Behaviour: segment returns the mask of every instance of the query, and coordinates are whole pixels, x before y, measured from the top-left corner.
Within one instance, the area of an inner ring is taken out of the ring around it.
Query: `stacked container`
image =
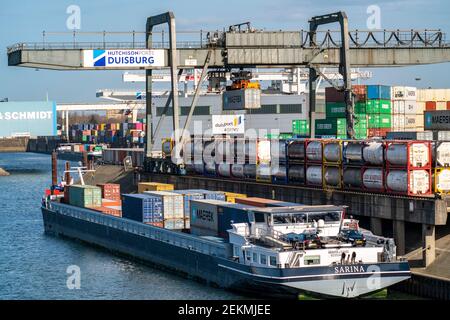
[[[198,191],[192,190],[175,190],[174,193],[178,194],[183,196],[183,200],[184,220],[184,224],[183,228],[185,229],[189,229],[190,227],[190,204],[192,200],[201,200],[205,198],[205,197],[204,193]]]
[[[178,194],[168,191],[145,191],[144,194],[161,199],[162,203],[164,223],[165,228],[172,229],[183,229],[186,224],[184,214],[184,200],[182,195]]]
[[[382,85],[367,85],[367,100],[365,106],[368,119],[368,137],[386,137],[386,135],[391,129],[392,118],[391,87]]]
[[[392,109],[393,113],[392,118],[392,131],[398,131],[402,132],[407,131],[423,131],[424,122],[423,121],[423,109],[418,107],[417,98],[417,88],[413,87],[394,86],[391,90],[392,104]]]
[[[365,163],[363,156],[363,150],[366,145],[366,141],[353,141],[349,140],[347,141],[343,141],[343,154],[342,177],[342,185],[344,189],[351,190],[360,190],[363,188],[362,173],[363,167]]]
[[[386,188],[388,192],[393,193],[411,195],[428,195],[432,193],[432,164],[431,141],[386,141]]]
[[[120,188],[120,184],[104,183],[106,184],[97,184],[97,186],[101,188],[102,196],[103,199],[107,199],[111,200],[120,201],[121,199]]]
[[[301,139],[297,139],[295,140],[291,140],[286,142],[286,158],[288,183],[294,185],[303,185],[305,182],[305,160],[306,156],[305,145],[305,140]]]
[[[307,120],[293,120],[292,123],[292,134],[296,136],[301,136],[308,137],[310,132],[309,123],[309,121]]]
[[[174,185],[170,184],[161,183],[157,182],[140,182],[138,185],[138,193],[143,193],[146,191],[170,191],[174,190]]]
[[[164,226],[163,202],[160,197],[151,196],[147,194],[124,194],[122,197],[122,201],[123,205],[122,210],[122,217],[128,219],[163,228]]]
[[[342,152],[342,140],[323,140],[322,143],[323,156],[322,177],[323,181],[322,183],[324,189],[340,189],[342,186],[342,161],[343,157]]]
[[[305,167],[305,180],[307,186],[318,187],[322,187],[323,183],[322,162],[323,164],[323,145],[321,139],[305,139],[305,160],[306,158]]]

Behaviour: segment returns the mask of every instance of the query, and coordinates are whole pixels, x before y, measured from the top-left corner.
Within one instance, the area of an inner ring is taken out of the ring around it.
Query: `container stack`
[[[386,190],[390,193],[394,193],[412,195],[428,195],[432,193],[432,170],[431,141],[386,141]]]
[[[393,113],[392,116],[392,131],[398,132],[413,131],[423,131],[424,127],[423,104],[419,104],[417,101],[417,88],[413,87],[395,86],[391,88],[392,108]]]
[[[185,228],[188,223],[186,223],[184,213],[183,196],[169,191],[145,191],[144,194],[155,198],[159,198],[162,202],[162,206],[164,227],[165,229],[181,230]]]
[[[104,183],[106,184],[97,184],[97,186],[101,188],[102,196],[103,199],[105,199],[117,201],[121,201],[120,184]]]
[[[190,227],[190,213],[191,209],[190,204],[192,200],[201,200],[205,199],[205,195],[201,191],[191,190],[175,190],[173,192],[182,196],[183,198],[184,221],[185,222],[183,228],[185,229],[189,229]]]
[[[68,187],[69,200],[69,204],[75,206],[84,208],[93,207],[102,207],[102,193],[101,188],[95,186],[85,185],[72,185]]]
[[[287,169],[288,183],[291,184],[305,184],[305,140],[299,139],[295,139],[297,140],[287,141],[286,146]]]
[[[385,138],[388,132],[390,132],[392,123],[392,114],[391,91],[391,87],[382,85],[367,85],[367,99],[365,105],[365,107],[368,119],[368,137],[381,137]]]
[[[69,135],[71,141],[83,143],[104,143],[119,147],[132,145],[137,146],[143,146],[146,126],[143,120],[140,122],[131,123],[87,124],[74,124],[70,126]]]
[[[122,217],[139,222],[163,228],[164,226],[163,203],[161,198],[152,196],[145,194],[124,194],[122,197],[123,208],[122,213]]]
[[[450,110],[450,89],[417,89],[417,101],[422,110],[430,111],[437,110]]]

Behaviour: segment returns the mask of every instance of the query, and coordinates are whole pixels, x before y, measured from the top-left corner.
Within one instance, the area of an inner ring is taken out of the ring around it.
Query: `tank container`
[[[437,144],[436,149],[436,165],[441,167],[445,167],[450,166],[450,142],[441,142]]]
[[[290,161],[303,161],[305,158],[305,146],[304,141],[291,141],[293,142],[289,142],[287,149],[288,157]]]
[[[288,169],[288,177],[290,182],[304,182],[305,180],[305,169],[303,165],[290,165]]]
[[[430,154],[430,149],[428,143],[413,142],[411,143],[407,143],[392,143],[388,145],[386,152],[386,159],[389,165],[398,166],[405,166],[409,165],[415,167],[425,167],[431,163]],[[408,144],[409,146],[409,155],[408,152]]]
[[[232,164],[231,167],[231,173],[233,177],[238,178],[244,178],[244,164]]]
[[[371,190],[383,190],[384,188],[384,170],[380,168],[370,168],[364,170],[362,178],[363,185],[366,189]]]
[[[416,194],[426,194],[430,192],[430,176],[428,170],[413,170],[409,171],[403,170],[392,170],[387,173],[386,181],[386,185],[389,190],[401,193]]]
[[[324,159],[328,162],[334,162],[336,163],[341,162],[342,154],[342,147],[341,143],[337,142],[332,142],[330,143],[325,143],[323,147],[323,155]]]
[[[330,167],[324,167],[324,181],[327,186],[340,187],[342,182],[341,171],[339,167],[334,167],[328,166]]]
[[[379,142],[369,142],[368,144],[364,146],[363,151],[363,157],[364,161],[372,165],[383,165],[384,163],[384,147],[383,143]]]
[[[307,144],[306,149],[306,156],[307,160],[312,161],[322,161],[322,142],[320,141],[311,141]]]
[[[322,167],[320,166],[308,166],[306,170],[306,180],[307,184],[318,185],[322,185]]]
[[[359,168],[345,168],[343,171],[343,182],[345,186],[356,188],[361,188],[363,185],[362,180],[361,169]]]
[[[354,143],[348,142],[345,146],[343,151],[343,155],[344,159],[348,162],[362,162],[363,160],[363,151],[365,144],[361,143]]]

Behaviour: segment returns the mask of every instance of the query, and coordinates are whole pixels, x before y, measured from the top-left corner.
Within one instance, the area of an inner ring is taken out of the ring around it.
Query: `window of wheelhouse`
[[[277,258],[274,256],[270,256],[269,258],[269,262],[270,266],[277,266]]]
[[[260,257],[260,264],[267,265],[267,256],[263,254],[261,254]]]
[[[304,259],[304,264],[307,265],[316,265],[320,264],[320,257],[319,255],[315,255],[313,256],[305,256]]]

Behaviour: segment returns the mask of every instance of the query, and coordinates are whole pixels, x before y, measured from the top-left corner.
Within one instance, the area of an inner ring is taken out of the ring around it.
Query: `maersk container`
[[[342,180],[341,171],[339,167],[327,166],[328,167],[324,167],[324,173],[323,171],[324,177],[323,175],[324,181],[326,186],[336,187],[340,187],[341,186]]]
[[[144,223],[158,223],[164,221],[163,212],[163,203],[161,198],[152,196],[147,194],[122,194],[122,217],[132,220]]]
[[[322,160],[322,142],[320,141],[308,141],[306,147],[306,156],[307,160],[321,162]]]
[[[370,142],[364,146],[363,151],[363,158],[366,163],[373,165],[380,165],[384,164],[384,147],[383,143],[379,142]]]
[[[304,165],[289,165],[288,170],[288,176],[289,182],[296,183],[304,183],[305,181],[305,169]]]
[[[244,174],[244,164],[232,164],[231,167],[231,173],[232,177],[242,179],[245,177]]]
[[[438,142],[436,146],[436,162],[437,166],[443,167],[447,167],[450,166],[450,142]]]
[[[261,108],[261,90],[254,88],[246,88],[248,89],[233,90],[225,91],[223,94],[223,110],[236,110],[253,109],[257,109]]]
[[[287,150],[288,158],[290,162],[303,161],[305,160],[305,144],[303,140],[299,140],[301,141],[289,141],[288,143]]]
[[[378,85],[368,85],[367,88],[367,96],[368,100],[375,99],[391,100],[391,88],[390,86]]]
[[[102,206],[102,192],[100,187],[93,186],[87,185],[71,185],[69,188],[69,201],[71,205],[79,207],[85,207],[89,206],[100,207]]]
[[[380,168],[369,168],[367,169],[363,169],[362,181],[363,183],[364,188],[368,190],[379,191],[383,191],[384,189],[384,170]]]
[[[164,219],[176,219],[183,218],[184,216],[183,196],[172,192],[164,191],[145,191],[144,193],[161,199],[163,204],[163,209]]]
[[[309,185],[322,185],[322,167],[320,166],[308,166],[306,169],[306,183]]]
[[[252,180],[256,179],[256,164],[245,164],[244,167],[244,175],[246,179],[248,179]]]
[[[323,148],[323,155],[324,161],[328,162],[332,162],[336,163],[341,162],[342,158],[342,144],[338,142],[325,142]]]
[[[343,181],[344,187],[356,188],[360,188],[363,186],[362,179],[361,168],[356,168],[350,167],[348,168],[344,168],[343,171]]]
[[[387,173],[386,181],[386,185],[390,192],[391,191],[417,195],[422,194],[426,194],[430,192],[430,176],[428,171],[424,170],[414,170],[410,171],[402,170],[392,170]],[[407,180],[409,175],[409,181]]]
[[[431,152],[429,143],[415,142],[407,142],[403,143],[389,143],[386,150],[386,159],[389,165],[396,166],[405,166],[409,165],[415,167],[425,167],[430,164],[431,161],[430,156]],[[409,147],[409,155],[408,152],[408,145]]]

